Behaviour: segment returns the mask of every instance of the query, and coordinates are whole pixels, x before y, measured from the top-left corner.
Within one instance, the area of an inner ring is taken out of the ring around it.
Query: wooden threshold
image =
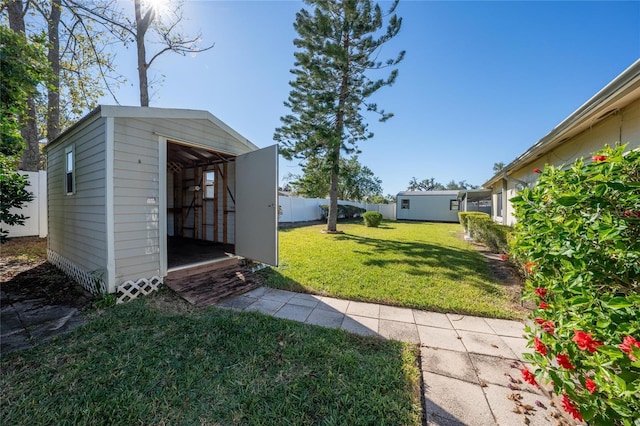
[[[188,302],[198,307],[203,307],[213,305],[226,298],[249,291],[258,287],[262,284],[262,277],[249,269],[238,264],[236,258],[236,265],[229,264],[225,267],[221,267],[213,270],[206,270],[197,274],[187,275],[180,277],[167,277],[166,282],[167,286]]]

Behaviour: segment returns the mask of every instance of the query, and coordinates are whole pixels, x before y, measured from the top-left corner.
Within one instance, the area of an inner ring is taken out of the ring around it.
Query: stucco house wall
[[[628,143],[627,149],[632,150],[640,147],[640,60],[632,65],[571,115],[524,153],[506,166],[503,172],[499,173],[482,185],[492,190],[493,219],[500,224],[511,225],[515,223],[513,208],[508,200],[516,195],[522,187],[535,185],[538,176],[534,169],[542,169],[549,165],[559,167],[568,166],[580,157],[591,162],[591,154],[607,145],[614,146],[617,142]]]

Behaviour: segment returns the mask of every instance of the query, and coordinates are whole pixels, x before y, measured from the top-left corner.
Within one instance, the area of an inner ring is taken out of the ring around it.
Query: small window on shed
[[[204,173],[205,189],[204,198],[209,199],[213,199],[215,194],[214,190],[215,184],[215,171],[207,171]]]
[[[450,200],[450,210],[454,211],[458,211],[459,209],[459,200],[455,199],[456,200]]]
[[[408,199],[402,199],[401,202],[401,209],[409,209],[410,207],[410,200]]]
[[[75,174],[74,149],[74,145],[65,148],[65,161],[66,165],[65,174],[65,184],[66,194],[69,195],[73,194],[75,191]]]

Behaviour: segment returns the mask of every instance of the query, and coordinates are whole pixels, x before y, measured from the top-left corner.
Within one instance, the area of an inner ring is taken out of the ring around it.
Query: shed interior
[[[224,259],[235,255],[234,237],[235,185],[235,156],[219,152],[170,141],[167,145],[167,264],[169,269],[190,264]]]

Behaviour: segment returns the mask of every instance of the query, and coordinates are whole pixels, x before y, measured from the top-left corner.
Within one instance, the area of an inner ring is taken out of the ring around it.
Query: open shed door
[[[236,169],[235,208],[235,253],[240,256],[274,266],[278,266],[278,145],[274,145],[236,157],[235,162]]]

